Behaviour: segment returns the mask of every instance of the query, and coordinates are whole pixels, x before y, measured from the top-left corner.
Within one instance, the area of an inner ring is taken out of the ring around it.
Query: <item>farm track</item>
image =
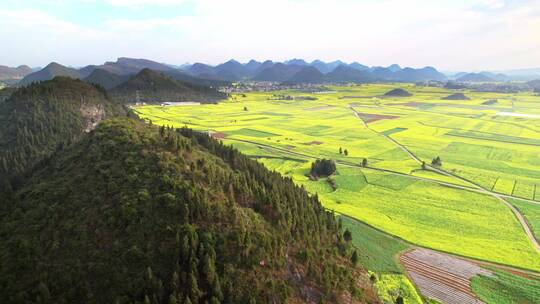
[[[440,185],[462,190],[474,192],[487,195],[491,194],[506,198],[511,198],[521,200],[530,203],[540,205],[540,202],[532,200],[503,194],[489,191],[484,189],[480,189],[476,187],[471,187],[437,180],[424,177],[416,176],[400,172],[374,167],[362,167],[361,165],[349,162],[338,160],[336,160],[336,163],[344,166],[370,170],[382,172],[427,182],[435,183]],[[317,159],[320,157],[292,151],[248,140],[226,138],[226,140],[246,143],[258,146],[264,148],[277,151],[283,153],[297,156],[310,159]],[[440,171],[432,170],[438,174],[445,171],[438,172]]]
[[[519,198],[514,196],[501,194],[488,190],[473,182],[460,176],[448,172],[428,165],[428,168],[435,172],[449,177],[453,177],[472,185],[471,187],[436,180],[423,177],[414,176],[407,174],[390,170],[372,167],[366,168],[356,164],[337,160],[336,163],[346,166],[373,170],[401,176],[418,180],[435,183],[440,185],[462,190],[466,190],[492,196],[499,200],[512,211],[515,216],[522,227],[526,235],[537,252],[540,252],[540,243],[532,231],[530,226],[522,214],[511,204],[504,198],[512,198],[517,199],[531,203],[540,205],[540,202],[528,199]],[[369,127],[360,117],[358,113],[352,106],[348,108],[353,111],[354,116],[359,119],[366,128],[371,131],[380,136],[384,136],[389,141],[401,149],[412,159],[421,164],[423,163],[417,156],[396,140]],[[227,138],[227,140],[243,142],[275,150],[279,152],[311,159],[318,159],[318,156],[308,155],[303,153],[295,152],[285,149],[258,143],[253,141]]]
[[[497,199],[510,209],[522,227],[527,237],[530,241],[537,252],[540,253],[540,244],[527,221],[520,211],[503,198],[514,198],[513,196],[501,195],[485,188],[472,181],[455,174],[450,173],[444,170],[426,164],[431,170],[440,174],[458,179],[474,186],[470,188],[463,186],[455,185],[455,188],[468,189],[477,189],[477,192],[489,195]],[[420,164],[424,162],[403,145],[396,140],[388,136],[370,128],[366,122],[361,119],[358,112],[352,107],[350,107],[356,117],[363,123],[366,128],[379,135],[384,137],[391,142],[400,148],[411,158]],[[530,200],[526,200],[526,201],[540,204],[540,203]]]
[[[516,208],[503,198],[517,198],[531,203],[540,205],[540,202],[510,196],[492,192],[458,176],[453,175],[447,172],[430,166],[430,169],[437,173],[452,177],[454,177],[477,186],[475,187],[470,187],[431,179],[423,177],[414,176],[399,172],[378,168],[371,167],[365,168],[359,165],[338,160],[336,163],[345,166],[378,171],[401,176],[409,178],[438,184],[438,185],[450,187],[456,189],[470,191],[495,197],[511,210],[516,218],[536,251],[540,253],[540,244],[527,221],[517,208]],[[278,151],[284,153],[311,159],[318,159],[318,157],[271,146],[247,140],[235,139],[228,138],[227,140],[243,142]],[[392,140],[395,144],[400,145],[397,141]],[[415,159],[419,160],[411,153]],[[403,148],[408,151],[404,146]]]

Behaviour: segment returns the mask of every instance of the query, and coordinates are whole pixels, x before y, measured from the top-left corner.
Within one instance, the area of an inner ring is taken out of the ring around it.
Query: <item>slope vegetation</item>
[[[128,80],[129,76],[125,75],[121,75],[115,74],[101,68],[97,68],[88,76],[84,78],[85,81],[90,83],[97,84],[108,90],[109,90],[115,87]]]
[[[349,262],[351,252],[333,215],[324,210],[316,197],[311,197],[294,183],[234,150],[202,134],[196,134],[188,129],[176,130],[150,126],[131,119],[119,118],[103,122],[81,141],[60,152],[47,163],[35,169],[31,178],[10,200],[15,202],[2,219],[0,253],[0,303],[282,303],[286,301],[293,303],[357,303],[361,301],[375,302],[369,288],[364,292],[358,289],[362,277]]]
[[[204,102],[213,102],[225,98],[226,94],[219,92],[212,88],[179,81],[175,80],[164,74],[149,69],[145,69],[125,82],[110,91],[111,96],[116,100],[122,103],[134,103],[138,101],[148,103],[175,102],[191,101]]]
[[[18,89],[4,102],[0,103],[0,177],[20,175],[29,168],[47,157],[57,149],[79,140],[84,133],[93,129],[98,122],[111,114],[121,112],[121,107],[111,102],[104,91],[82,81],[64,77],[58,77],[53,80],[42,82]]]

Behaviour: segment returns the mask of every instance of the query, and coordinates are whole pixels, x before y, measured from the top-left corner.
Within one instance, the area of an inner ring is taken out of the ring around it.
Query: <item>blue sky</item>
[[[3,44],[0,48],[0,64],[14,66],[22,64],[41,67],[52,61],[74,66],[103,63],[121,56],[144,58],[175,64],[194,62],[219,63],[233,58],[244,62],[252,58],[260,60],[283,60],[293,58],[356,61],[369,65],[388,65],[394,63],[412,67],[433,66],[445,70],[492,70],[540,67],[540,5],[538,0],[430,0],[342,0],[326,1],[320,0],[268,1],[246,0],[43,0],[0,0],[0,38]]]

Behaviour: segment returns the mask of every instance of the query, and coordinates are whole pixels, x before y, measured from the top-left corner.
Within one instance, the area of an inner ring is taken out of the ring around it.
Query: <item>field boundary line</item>
[[[499,196],[508,198],[519,199],[528,202],[528,203],[540,205],[540,202],[524,198],[516,197],[496,192],[491,193],[489,190],[484,189],[475,183],[446,171],[428,166],[433,172],[448,176],[451,176],[467,182],[476,186],[476,187],[461,185],[413,175],[381,168],[371,167],[363,167],[359,164],[340,160],[335,160],[337,164],[360,169],[365,169],[388,173],[391,174],[409,178],[438,184],[443,186],[447,186],[455,189],[468,191],[493,196]],[[285,149],[253,141],[240,139],[228,138],[224,140],[242,142],[271,149],[276,150],[282,153],[289,154],[310,159],[320,159],[319,157],[302,153],[290,151]]]
[[[494,192],[490,191],[478,184],[474,182],[455,174],[453,174],[445,170],[442,170],[433,166],[426,164],[426,166],[439,173],[448,176],[454,177],[471,184],[475,186],[479,191],[489,195],[496,198],[509,208],[512,213],[514,214],[530,242],[532,243],[534,249],[536,249],[537,253],[540,253],[540,244],[533,233],[529,225],[525,220],[524,216],[511,204],[502,197]],[[364,124],[367,128],[380,135],[386,138],[398,146],[413,159],[421,164],[423,163],[418,157],[403,145],[396,140],[390,137],[376,131],[368,127],[368,124],[361,119],[357,111],[353,107],[349,107],[355,114],[357,118],[364,122]],[[516,183],[515,179],[513,187],[510,197],[514,197],[513,194]]]
[[[391,233],[383,230],[368,223],[360,219],[354,217],[329,208],[323,207],[324,209],[328,211],[361,223],[375,230],[405,243],[411,246],[411,248],[405,249],[403,252],[417,248],[422,248],[427,249],[446,254],[459,258],[487,266],[491,266],[499,268],[508,271],[513,271],[520,272],[524,274],[532,275],[540,279],[540,271],[539,271],[501,263],[479,258],[467,256],[456,253],[443,250],[435,248],[428,246],[420,245],[414,242],[406,240],[401,237]]]
[[[498,176],[493,184],[491,188],[491,191],[494,191],[494,189],[500,177]]]

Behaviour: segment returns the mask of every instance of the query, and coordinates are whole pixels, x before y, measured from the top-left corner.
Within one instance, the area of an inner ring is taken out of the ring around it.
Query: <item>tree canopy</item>
[[[358,294],[355,271],[351,263],[352,250],[333,214],[324,210],[316,196],[311,196],[289,179],[268,170],[261,164],[207,136],[188,129],[157,128],[128,118],[107,119],[79,141],[66,147],[33,167],[26,182],[20,187],[11,191],[1,214],[0,234],[3,240],[0,244],[0,303],[281,303],[292,298],[303,299],[301,290],[308,292],[322,302],[339,303],[342,293]]]

